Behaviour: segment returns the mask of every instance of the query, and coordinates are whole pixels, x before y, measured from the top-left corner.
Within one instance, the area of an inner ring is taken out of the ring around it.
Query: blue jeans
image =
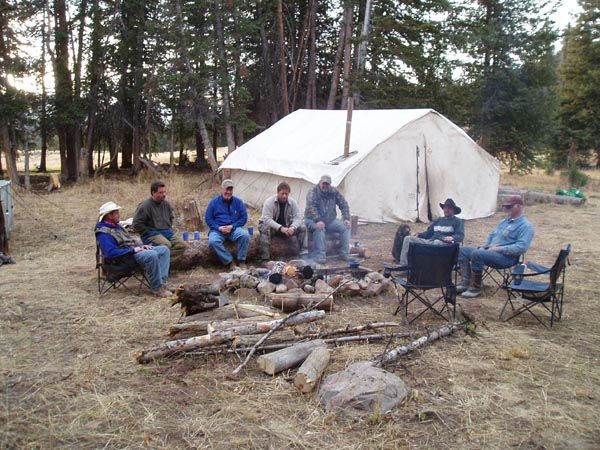
[[[224,246],[225,239],[236,243],[237,259],[240,262],[245,262],[247,255],[248,246],[250,237],[246,229],[240,227],[234,229],[232,233],[226,235],[218,231],[212,230],[209,233],[208,242],[209,246],[215,253],[223,265],[226,265],[232,262],[233,258],[230,252]]]
[[[519,259],[519,255],[505,255],[496,251],[480,249],[473,247],[461,247],[459,253],[458,262],[461,269],[466,266],[472,271],[482,272],[485,266],[488,266],[499,269],[508,268],[517,264]]]
[[[308,231],[313,234],[313,251],[312,257],[316,259],[324,259],[326,256],[325,233],[328,232],[336,232],[340,234],[341,246],[341,251],[340,256],[345,258],[349,255],[350,231],[341,220],[335,219],[331,222],[325,225],[325,229],[321,230],[317,229],[316,224],[312,219],[305,219],[305,223]]]
[[[134,254],[135,260],[144,268],[146,276],[150,283],[150,288],[154,290],[158,289],[165,284],[168,276],[170,264],[170,252],[168,248],[163,246],[157,246],[150,250],[144,250]]]

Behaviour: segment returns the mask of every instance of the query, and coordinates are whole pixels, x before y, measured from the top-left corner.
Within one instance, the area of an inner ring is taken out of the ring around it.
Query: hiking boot
[[[469,264],[465,264],[460,266],[460,271],[462,279],[462,283],[456,286],[456,293],[461,294],[468,290],[470,286],[471,272]]]
[[[481,296],[482,275],[482,271],[473,271],[472,273],[473,277],[472,286],[466,291],[461,294],[461,297],[466,298],[475,298]]]
[[[160,287],[160,288],[152,290],[153,295],[157,296],[155,297],[164,298],[170,297],[174,294],[172,292],[168,290],[164,287]]]

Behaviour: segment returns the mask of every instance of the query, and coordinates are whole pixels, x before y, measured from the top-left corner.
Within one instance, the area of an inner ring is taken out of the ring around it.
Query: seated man
[[[171,262],[181,255],[186,249],[186,244],[177,233],[175,233],[172,227],[173,219],[173,213],[171,205],[165,200],[166,196],[166,189],[165,184],[161,181],[156,181],[151,184],[150,191],[151,197],[140,203],[137,208],[134,215],[133,226],[134,230],[140,234],[142,240],[145,244],[157,246],[161,245],[170,250],[170,256]]]
[[[231,179],[224,179],[221,185],[221,194],[211,200],[209,203],[205,213],[205,220],[210,229],[208,240],[209,247],[213,250],[223,265],[227,265],[230,270],[234,266],[232,254],[224,247],[224,240],[235,242],[236,246],[238,266],[245,268],[245,264],[249,242],[249,235],[247,230],[243,228],[247,221],[247,212],[244,204],[242,200],[233,196],[233,191],[234,185]]]
[[[260,241],[260,255],[262,260],[270,260],[270,245],[272,236],[276,235],[288,238],[296,236],[302,253],[305,235],[305,228],[302,222],[302,218],[299,207],[295,199],[289,196],[291,189],[287,182],[281,182],[277,187],[277,194],[269,197],[265,200],[262,211],[262,215],[259,221]]]
[[[461,213],[461,208],[456,205],[452,198],[448,198],[445,202],[439,204],[443,210],[444,216],[437,219],[430,224],[425,232],[419,233],[414,233],[404,238],[399,262],[400,266],[407,266],[407,256],[410,243],[420,243],[438,245],[456,243],[462,243],[464,236],[464,221],[454,216]]]
[[[113,202],[108,202],[99,207],[99,218],[95,228],[96,238],[105,259],[120,265],[127,265],[134,262],[143,267],[150,284],[151,291],[158,297],[170,297],[173,293],[165,287],[170,265],[169,252],[168,247],[162,246],[154,247],[150,245],[145,245],[135,239],[119,225],[121,207]]]
[[[462,297],[471,298],[478,297],[481,293],[482,274],[485,266],[490,265],[495,268],[508,268],[517,264],[520,256],[526,252],[530,246],[534,236],[533,226],[524,214],[522,198],[517,195],[508,198],[502,206],[508,215],[489,235],[483,245],[477,248],[471,247],[464,247],[460,249],[458,261],[463,281],[461,285],[457,286],[457,292],[462,293]]]
[[[323,175],[318,184],[309,191],[306,198],[305,221],[306,227],[313,237],[313,253],[311,257],[320,263],[326,262],[325,232],[336,232],[340,234],[341,244],[341,250],[340,259],[347,260],[349,251],[350,233],[351,222],[350,221],[350,213],[348,204],[344,197],[338,190],[331,186],[331,177],[328,175]],[[336,218],[336,204],[342,213],[343,222]]]

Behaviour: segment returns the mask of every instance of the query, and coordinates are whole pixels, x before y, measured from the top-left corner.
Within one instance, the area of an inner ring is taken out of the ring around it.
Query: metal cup
[[[254,228],[252,227],[248,227],[247,230],[249,235],[252,236],[253,234]]]
[[[200,240],[201,235],[199,231],[194,231],[194,240]]]
[[[182,231],[182,239],[187,242],[189,239],[189,233],[188,231],[184,231],[183,233]]]

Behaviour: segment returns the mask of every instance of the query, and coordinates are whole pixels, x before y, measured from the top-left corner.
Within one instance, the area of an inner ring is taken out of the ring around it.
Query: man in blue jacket
[[[96,238],[104,258],[119,265],[133,265],[138,264],[143,267],[150,284],[151,291],[158,297],[170,297],[173,293],[167,289],[166,285],[170,264],[170,253],[168,248],[164,246],[145,245],[135,239],[119,225],[121,207],[113,202],[108,202],[99,207],[99,217],[95,229]]]
[[[518,195],[509,197],[502,205],[508,216],[491,232],[482,246],[478,247],[464,247],[460,249],[458,261],[463,280],[461,285],[457,286],[457,292],[462,293],[462,297],[473,298],[481,295],[482,274],[485,266],[491,266],[495,268],[508,268],[517,264],[520,256],[526,252],[530,246],[534,236],[533,226],[524,214],[523,199]]]
[[[237,197],[233,197],[233,191],[234,185],[231,179],[224,179],[221,185],[221,194],[210,201],[206,210],[205,217],[205,221],[210,228],[208,240],[209,246],[215,253],[223,265],[227,266],[230,270],[234,265],[233,257],[224,245],[225,239],[236,243],[237,265],[242,268],[245,268],[246,259],[249,241],[249,235],[246,229],[243,228],[247,221],[247,212],[243,201]]]

